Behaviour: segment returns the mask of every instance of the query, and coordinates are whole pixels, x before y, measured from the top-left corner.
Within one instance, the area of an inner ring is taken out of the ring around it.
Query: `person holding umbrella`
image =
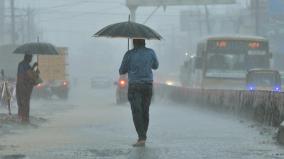
[[[31,68],[30,63],[32,60],[32,55],[25,54],[23,61],[21,61],[18,65],[17,77],[16,90],[16,95],[18,107],[18,116],[21,122],[26,123],[30,122],[29,121],[30,101],[31,94],[33,89],[33,87],[36,83],[36,79],[37,79],[36,75],[34,71],[35,67],[39,66],[38,65],[36,61]]]
[[[134,147],[139,146],[144,146],[147,138],[147,133],[149,122],[149,109],[151,102],[152,93],[153,85],[153,76],[152,69],[158,69],[159,63],[156,55],[154,50],[145,47],[145,39],[133,39],[133,43],[134,47],[132,50],[127,51],[123,58],[119,71],[120,75],[128,74],[128,80],[129,84],[128,91],[128,99],[130,103],[132,112],[133,120],[138,136],[137,142],[133,144]]]
[[[42,82],[41,78],[39,76],[39,72],[38,68],[35,70],[36,67],[38,67],[38,63],[36,61],[31,67],[30,64],[32,60],[33,54],[50,55],[58,55],[58,51],[56,49],[52,44],[48,43],[34,42],[36,43],[26,43],[22,45],[21,45],[14,50],[13,53],[18,54],[24,54],[24,59],[18,65],[17,77],[16,90],[16,96],[18,107],[18,116],[21,122],[25,123],[29,123],[29,122],[30,100],[32,92],[34,86]]]
[[[1,69],[1,80],[3,80],[4,82],[5,78],[4,69]]]
[[[138,136],[138,141],[132,145],[135,146],[144,146],[147,138],[147,133],[149,122],[149,109],[151,102],[152,93],[153,85],[153,76],[152,69],[158,69],[159,63],[154,50],[145,47],[145,39],[150,40],[161,40],[162,36],[158,33],[149,27],[145,25],[138,23],[130,21],[130,16],[128,21],[111,24],[103,28],[93,35],[95,37],[128,38],[128,50],[124,56],[119,70],[119,74],[122,75],[128,74],[128,99],[130,103],[132,112],[133,120]],[[129,50],[129,39],[133,39],[133,43],[134,47],[132,50]]]

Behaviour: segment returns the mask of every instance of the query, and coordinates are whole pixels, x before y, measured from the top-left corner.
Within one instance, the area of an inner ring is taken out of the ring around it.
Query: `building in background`
[[[284,62],[283,64],[284,58],[284,1],[282,0],[267,0],[268,16],[268,22],[266,26],[266,31],[268,38],[269,36],[271,48],[274,55],[274,67],[281,70],[284,70]]]

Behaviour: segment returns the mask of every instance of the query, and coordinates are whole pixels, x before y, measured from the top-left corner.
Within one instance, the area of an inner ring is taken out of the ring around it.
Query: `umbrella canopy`
[[[107,26],[103,28],[95,34],[93,35],[96,37],[111,37],[113,38],[118,37],[136,39],[148,39],[148,40],[152,39],[161,40],[162,38],[162,36],[152,29],[145,25],[129,21],[125,22],[124,22],[112,24]]]
[[[33,43],[27,43],[20,46],[16,48],[13,52],[13,53],[18,54],[34,54],[51,55],[57,55],[59,54],[57,50],[53,45],[49,43],[35,42]]]

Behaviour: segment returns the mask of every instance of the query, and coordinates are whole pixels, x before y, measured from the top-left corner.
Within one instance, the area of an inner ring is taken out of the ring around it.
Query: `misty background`
[[[127,51],[127,39],[119,39],[97,38],[91,36],[103,27],[110,24],[128,20],[128,16],[130,13],[125,0],[14,0],[15,6],[16,21],[17,43],[22,43],[32,41],[36,41],[38,36],[40,41],[49,42],[57,46],[63,46],[69,49],[68,65],[71,82],[75,78],[89,79],[94,76],[101,75],[107,75],[114,79],[118,78],[118,68],[124,53]],[[252,4],[254,0],[237,0],[236,4],[228,5],[184,6],[139,7],[136,14],[136,22],[146,24],[161,34],[165,38],[161,41],[147,41],[147,46],[153,48],[157,54],[161,64],[160,70],[155,73],[168,74],[178,74],[179,68],[183,63],[186,53],[194,54],[196,43],[201,39],[209,35],[224,34],[236,34],[255,35],[263,33],[261,26],[256,30],[254,19],[256,12],[253,8]],[[5,15],[9,15],[5,18],[5,31],[9,33],[9,26],[10,2],[5,0]],[[5,33],[4,39],[1,39],[2,43],[9,42],[9,34]],[[263,18],[262,13],[258,10],[257,14]],[[206,20],[206,10],[209,16]],[[266,22],[263,19],[259,24]]]

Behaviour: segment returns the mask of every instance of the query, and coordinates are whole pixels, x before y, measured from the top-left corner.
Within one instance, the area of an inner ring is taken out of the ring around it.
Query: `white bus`
[[[197,46],[197,51],[195,56],[192,56],[183,63],[185,64],[181,67],[180,78],[181,82],[183,86],[199,88],[218,89],[245,89],[246,81],[245,79],[247,71],[254,68],[271,68],[271,59],[272,55],[269,51],[269,44],[268,40],[262,37],[233,36],[215,36],[213,37],[209,37],[204,40],[200,41]]]

